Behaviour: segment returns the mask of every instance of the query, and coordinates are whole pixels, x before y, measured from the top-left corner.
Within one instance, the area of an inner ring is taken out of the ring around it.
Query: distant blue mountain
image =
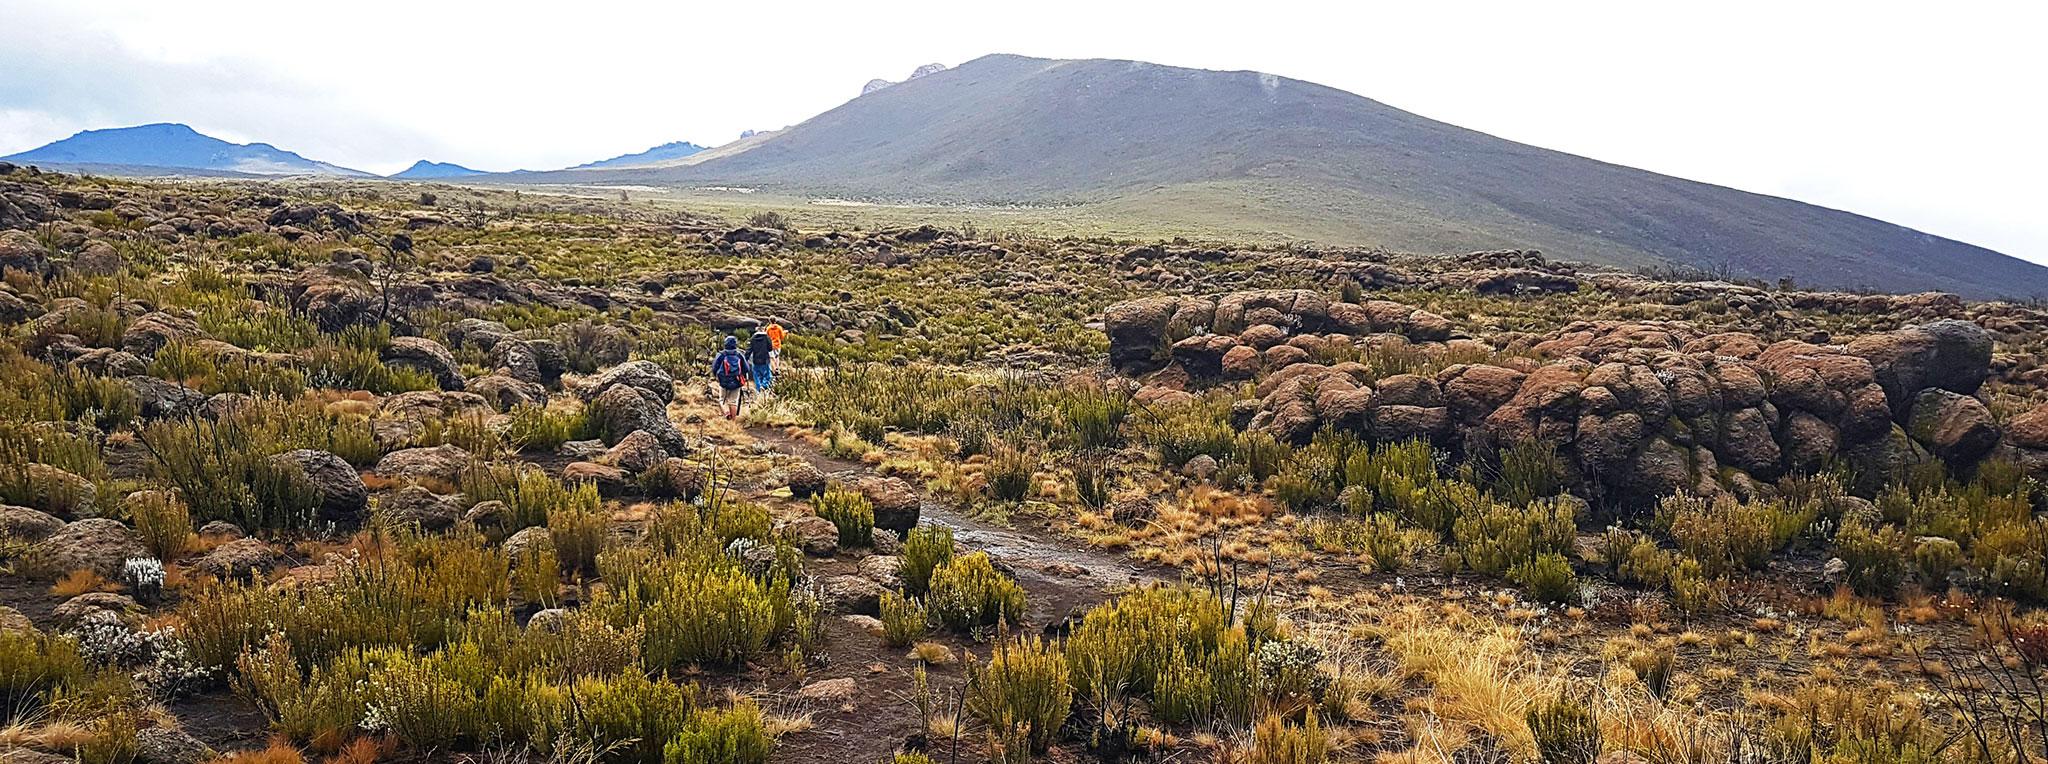
[[[624,155],[604,160],[576,166],[568,169],[608,169],[651,165],[687,157],[702,151],[706,148],[692,143],[679,141],[660,145],[639,153]]]
[[[49,165],[93,165],[96,171],[117,174],[126,167],[138,170],[186,170],[269,175],[295,175],[306,174],[354,177],[374,177],[369,173],[321,162],[262,143],[239,145],[202,134],[183,124],[161,123],[131,127],[84,131],[57,142],[1,158],[18,164],[37,163]]]
[[[485,172],[450,163],[433,162],[423,159],[401,172],[386,177],[393,179],[412,180],[456,178],[486,174]]]

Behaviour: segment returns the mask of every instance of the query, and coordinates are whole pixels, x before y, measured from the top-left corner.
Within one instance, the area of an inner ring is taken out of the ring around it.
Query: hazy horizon
[[[2026,39],[2047,13],[2019,5],[1899,15],[1863,6],[1738,4],[1707,15],[1611,2],[1560,9],[1489,3],[1329,12],[1310,4],[1261,4],[1257,13],[1195,13],[1181,5],[1049,3],[968,13],[937,3],[791,5],[768,21],[739,6],[616,5],[548,15],[492,5],[368,3],[343,15],[233,1],[194,8],[121,1],[65,7],[1,0],[0,68],[19,74],[0,82],[0,155],[23,151],[88,130],[172,121],[236,143],[263,142],[321,161],[387,175],[423,159],[494,171],[567,167],[680,140],[710,146],[801,121],[854,97],[869,78],[900,80],[921,63],[957,64],[992,52],[1063,58],[1120,58],[1207,69],[1250,69],[1340,88],[1428,117],[1526,143],[1695,180],[1842,209],[2048,263],[2048,225],[2040,215],[2048,155],[2033,135],[2048,109],[2029,94],[2039,81]],[[894,33],[901,44],[873,44]]]

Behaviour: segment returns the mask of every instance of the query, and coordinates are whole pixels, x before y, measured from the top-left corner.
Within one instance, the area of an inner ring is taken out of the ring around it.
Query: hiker
[[[771,318],[769,324],[765,330],[772,344],[771,359],[779,364],[780,351],[786,332],[784,328],[780,323],[778,318]]]
[[[773,382],[773,341],[765,330],[757,329],[750,338],[747,353],[755,389],[764,394],[768,392]]]
[[[714,356],[711,367],[713,376],[721,388],[721,402],[727,419],[736,419],[739,415],[743,392],[751,373],[747,356],[739,350],[737,337],[727,336],[724,341],[724,348]]]

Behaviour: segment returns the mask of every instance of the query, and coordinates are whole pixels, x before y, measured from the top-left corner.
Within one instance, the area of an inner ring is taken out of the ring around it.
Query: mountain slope
[[[1977,297],[2048,295],[2048,269],[1997,253],[1855,214],[1661,175],[1509,141],[1422,117],[1334,88],[1253,72],[1216,72],[1110,60],[1067,61],[996,55],[871,92],[747,148],[684,166],[593,173],[579,180],[760,187],[798,193],[902,200],[1090,204],[1122,214],[1233,230],[1426,252],[1514,246],[1539,248],[1556,257],[1627,267],[1678,265],[1765,279],[1791,277],[1803,284],[1905,291],[1939,288]]]
[[[417,180],[455,178],[482,175],[486,173],[456,164],[436,162],[421,159],[405,170],[386,177],[401,180]]]
[[[660,145],[638,153],[623,155],[607,159],[575,166],[570,170],[605,169],[659,165],[688,157],[705,150],[705,147],[682,141],[678,141]]]
[[[373,177],[368,173],[321,162],[265,144],[236,144],[204,135],[183,124],[159,123],[132,127],[84,131],[57,142],[0,159],[17,163],[36,163],[59,166],[82,165],[137,168],[141,171],[186,170],[263,175],[329,175],[351,177]]]

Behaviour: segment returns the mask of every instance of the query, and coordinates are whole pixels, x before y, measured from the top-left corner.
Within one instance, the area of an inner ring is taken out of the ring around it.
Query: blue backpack
[[[723,388],[730,389],[738,388],[743,384],[745,372],[745,358],[738,350],[722,350],[714,359],[712,368],[714,376]]]

